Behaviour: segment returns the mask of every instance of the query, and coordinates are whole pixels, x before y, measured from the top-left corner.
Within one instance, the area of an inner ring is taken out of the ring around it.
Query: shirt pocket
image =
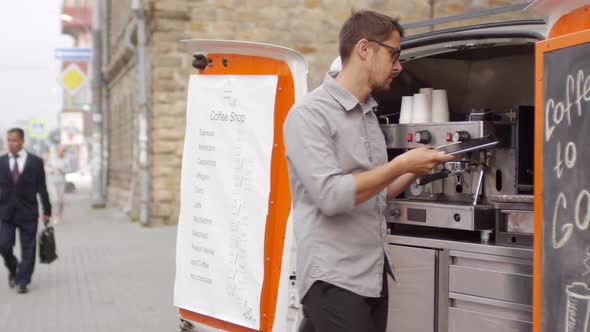
[[[372,157],[374,158],[373,162],[374,166],[382,165],[388,162],[386,140],[383,132],[374,114],[372,114],[372,119],[367,121],[368,134],[371,146]]]
[[[336,144],[337,157],[341,167],[344,171],[348,172],[363,171],[369,169],[371,165],[369,158],[368,147],[368,142],[362,121],[360,121],[355,123],[347,124],[339,128]]]

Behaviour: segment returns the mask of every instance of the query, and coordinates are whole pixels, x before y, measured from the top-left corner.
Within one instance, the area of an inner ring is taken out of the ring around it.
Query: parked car
[[[66,173],[66,192],[73,192],[77,190],[86,190],[91,188],[92,180],[92,175],[91,170],[89,166],[77,170],[73,172]]]

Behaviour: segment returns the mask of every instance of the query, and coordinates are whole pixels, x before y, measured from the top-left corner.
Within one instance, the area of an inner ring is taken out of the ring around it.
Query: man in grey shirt
[[[436,165],[454,159],[443,152],[423,148],[413,149],[388,162],[385,141],[373,110],[377,104],[370,93],[389,89],[390,83],[403,70],[399,61],[401,38],[404,32],[397,20],[373,11],[360,11],[352,14],[342,27],[339,38],[339,50],[343,65],[342,71],[336,76],[333,72],[327,75],[322,85],[307,95],[290,110],[284,125],[284,133],[294,211],[294,223],[297,248],[297,282],[305,316],[299,331],[332,332],[382,332],[386,330],[388,297],[386,272],[392,273],[387,252],[385,211],[387,200],[397,196],[420,175],[429,173]]]

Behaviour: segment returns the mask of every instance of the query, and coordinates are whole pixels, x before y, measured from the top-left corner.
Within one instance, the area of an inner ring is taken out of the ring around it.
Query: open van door
[[[195,324],[205,330],[244,331],[288,331],[296,326],[299,304],[295,287],[294,262],[295,254],[290,215],[291,203],[286,160],[282,134],[282,125],[292,104],[307,92],[307,66],[302,55],[290,49],[259,43],[213,40],[186,40],[186,44],[194,54],[193,66],[198,69],[198,74],[191,75],[187,95],[186,129],[181,180],[181,203],[178,229],[174,301],[185,329]]]

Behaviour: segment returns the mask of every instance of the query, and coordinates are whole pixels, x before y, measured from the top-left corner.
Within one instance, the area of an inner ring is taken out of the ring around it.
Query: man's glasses
[[[372,39],[367,39],[367,41],[376,43],[381,46],[389,50],[392,60],[393,64],[394,63],[398,61],[401,53],[401,50],[402,49],[391,46],[379,41]]]

